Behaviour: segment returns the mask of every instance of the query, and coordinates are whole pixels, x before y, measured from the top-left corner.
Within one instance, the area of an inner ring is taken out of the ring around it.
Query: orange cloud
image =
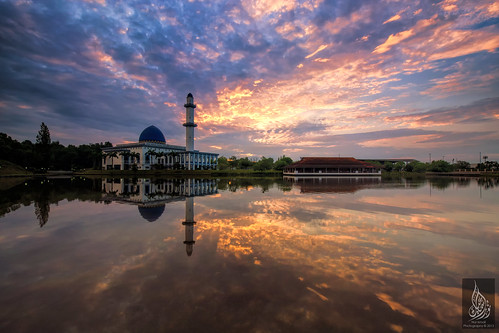
[[[445,11],[450,12],[456,11],[458,8],[457,4],[457,0],[446,0],[440,3],[439,2],[440,7]]]
[[[484,87],[489,87],[498,76],[499,70],[492,71],[494,72],[481,75],[477,75],[471,72],[457,72],[446,75],[442,78],[432,79],[431,81],[434,85],[434,86],[420,93],[424,95],[430,95],[438,99],[447,97],[463,91],[472,92],[470,91],[478,90]]]
[[[284,11],[288,11],[292,10],[298,6],[298,3],[294,0],[250,0],[242,2],[242,5],[247,12],[252,18],[257,19],[261,19],[265,16],[270,14],[274,12]]]
[[[356,288],[371,290],[375,286],[375,296],[393,311],[417,318],[421,312],[433,314],[422,321],[430,328],[435,321],[454,323],[458,318],[460,289],[441,285],[440,272],[448,272],[458,276],[475,267],[491,271],[495,269],[491,254],[486,254],[470,264],[469,259],[474,256],[453,247],[436,245],[430,248],[424,238],[445,235],[451,237],[463,237],[471,230],[474,239],[480,240],[484,229],[472,230],[477,227],[468,223],[473,217],[463,216],[463,210],[457,207],[454,213],[449,215],[444,198],[449,195],[440,195],[436,189],[430,199],[426,189],[383,191],[369,190],[358,192],[356,196],[347,196],[332,192],[326,194],[309,192],[301,195],[299,187],[293,186],[285,195],[273,193],[271,197],[255,197],[253,201],[245,189],[231,194],[231,200],[240,201],[243,197],[250,200],[247,205],[222,212],[210,210],[197,216],[196,233],[206,239],[217,239],[216,249],[219,254],[228,257],[235,257],[249,265],[260,264],[264,267],[268,261],[291,267],[307,267],[314,276],[333,276],[353,282]],[[296,277],[313,296],[325,302],[331,299],[329,292],[334,286],[330,279],[310,281],[302,269],[297,269]],[[425,254],[428,269],[416,269],[403,263],[413,261],[415,253]],[[357,200],[366,196],[379,201],[366,205]],[[411,210],[406,205],[408,198],[417,208]],[[221,192],[221,199],[228,199],[227,192]],[[486,214],[484,222],[493,218],[492,214]],[[433,274],[437,262],[441,270]],[[403,200],[399,200],[401,191],[405,191]],[[418,230],[419,237],[414,238],[414,229]],[[296,206],[302,215],[295,213]],[[493,242],[492,235],[487,241]]]
[[[360,146],[372,148],[377,147],[389,147],[395,149],[418,148],[430,148],[438,146],[443,146],[443,142],[431,142],[430,140],[440,139],[441,135],[435,134],[426,134],[424,135],[415,135],[403,137],[391,138],[386,138],[366,141],[359,143]]]
[[[233,52],[230,56],[230,60],[231,62],[235,62],[240,60],[244,58],[245,57],[243,53],[241,52]]]
[[[441,28],[435,30],[434,35],[436,39],[435,48],[429,56],[429,60],[437,60],[457,57],[484,51],[492,52],[499,48],[499,35],[493,31],[485,30],[472,31],[458,30],[446,30]]]
[[[314,52],[310,54],[305,57],[306,59],[310,58],[314,56],[321,51],[328,47],[328,45],[320,45]]]
[[[382,23],[385,24],[391,22],[396,21],[402,18],[401,17],[399,14],[397,14],[395,15],[389,19]]]
[[[373,53],[377,53],[379,54],[384,53],[390,50],[392,46],[399,44],[401,42],[406,39],[410,37],[415,34],[414,33],[412,29],[393,34],[392,33],[384,43],[377,46],[373,52]]]
[[[90,3],[97,3],[103,6],[106,6],[106,0],[84,0],[85,2]]]

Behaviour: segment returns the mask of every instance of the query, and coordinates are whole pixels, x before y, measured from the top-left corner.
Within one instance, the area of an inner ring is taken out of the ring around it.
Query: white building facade
[[[182,125],[186,127],[186,147],[167,144],[164,135],[157,127],[152,125],[143,130],[137,143],[123,144],[117,145],[113,147],[103,148],[102,167],[105,170],[142,170],[165,169],[202,170],[216,169],[218,161],[218,153],[201,152],[194,149],[194,128],[198,125],[194,123],[194,110],[196,107],[191,93],[187,94],[186,113],[186,122]]]

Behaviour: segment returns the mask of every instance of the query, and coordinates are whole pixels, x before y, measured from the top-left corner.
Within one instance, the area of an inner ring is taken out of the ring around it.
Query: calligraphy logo
[[[495,328],[495,279],[463,279],[462,290],[462,328]]]

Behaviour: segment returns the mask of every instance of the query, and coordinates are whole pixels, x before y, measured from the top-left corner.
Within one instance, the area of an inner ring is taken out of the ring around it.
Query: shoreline
[[[283,176],[283,172],[279,170],[258,171],[252,170],[141,170],[137,171],[125,170],[88,170],[79,172],[67,171],[51,171],[42,174],[26,173],[20,173],[0,174],[0,179],[5,178],[24,178],[43,177],[48,178],[82,176],[97,177],[123,177],[127,178],[148,177],[178,177],[182,178],[189,177],[217,177],[240,176],[271,177],[279,177]],[[467,177],[476,178],[499,177],[499,172],[493,171],[471,171],[465,172],[461,171],[455,172],[428,172],[424,173],[408,172],[399,172],[393,171],[391,172],[383,172],[380,176],[383,178],[392,178],[396,177],[413,178],[436,177],[440,176],[449,177]]]
[[[243,170],[143,170],[135,171],[127,170],[123,171],[93,170],[87,170],[82,172],[62,171],[54,171],[41,174],[27,173],[20,173],[0,174],[0,178],[17,178],[21,177],[25,178],[40,177],[52,178],[57,177],[89,176],[90,177],[123,177],[127,178],[146,177],[214,177],[239,176],[275,177],[278,176],[282,176],[282,171],[273,170],[265,171]]]

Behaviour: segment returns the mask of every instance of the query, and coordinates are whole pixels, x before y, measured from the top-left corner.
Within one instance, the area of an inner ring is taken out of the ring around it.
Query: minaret
[[[194,127],[198,126],[194,122],[194,110],[196,107],[193,100],[193,96],[190,92],[187,96],[187,103],[183,105],[186,109],[186,122],[182,125],[186,127],[186,152],[190,152],[194,151]]]
[[[194,180],[188,179],[187,182],[187,194],[185,208],[185,221],[181,223],[185,226],[185,239],[184,244],[186,244],[186,252],[188,256],[191,256],[193,251],[193,246],[195,242],[194,239],[194,226],[196,223],[194,220],[194,207],[193,209],[194,198],[191,193],[192,187],[191,189],[192,184],[190,183]]]

